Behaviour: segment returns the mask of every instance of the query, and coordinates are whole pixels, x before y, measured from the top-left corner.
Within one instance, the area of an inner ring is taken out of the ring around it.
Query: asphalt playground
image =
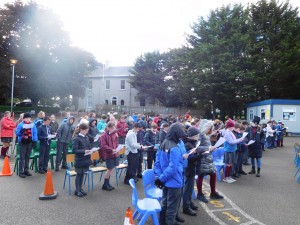
[[[201,203],[197,200],[194,201],[200,206],[196,217],[186,216],[180,210],[180,214],[185,220],[186,225],[198,224],[205,225],[229,225],[233,224],[240,225],[256,224],[281,225],[300,225],[300,216],[298,207],[300,206],[300,183],[296,183],[294,176],[295,171],[293,146],[295,142],[300,142],[300,138],[288,137],[284,141],[285,147],[265,151],[263,156],[262,163],[261,178],[251,175],[247,175],[240,178],[233,185],[222,182],[217,182],[217,190],[225,196],[225,200],[217,201],[211,201],[207,204]],[[131,198],[132,192],[131,187],[123,183],[123,174],[117,187],[115,177],[111,177],[111,183],[116,189],[110,192],[101,190],[103,180],[99,183],[99,174],[94,175],[95,179],[94,190],[88,192],[87,197],[79,198],[73,195],[74,187],[74,176],[71,180],[72,195],[68,195],[68,189],[63,190],[63,185],[65,170],[52,173],[54,188],[58,193],[57,200],[39,201],[39,195],[43,192],[45,183],[45,176],[31,171],[34,176],[23,179],[14,174],[9,177],[0,177],[0,225],[13,224],[80,224],[123,225],[126,207],[132,207]],[[144,198],[142,179],[136,184],[139,198]],[[210,193],[207,179],[204,185],[205,194]],[[13,171],[14,163],[14,156],[10,160],[10,167]],[[250,166],[244,166],[245,171],[250,172]],[[3,166],[2,158],[0,164],[0,171]],[[153,224],[150,218],[146,224]]]

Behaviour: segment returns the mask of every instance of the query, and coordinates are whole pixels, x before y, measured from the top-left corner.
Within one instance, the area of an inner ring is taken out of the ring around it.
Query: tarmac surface
[[[217,190],[225,196],[225,200],[217,201],[211,201],[207,204],[201,203],[197,200],[193,201],[199,206],[197,217],[185,216],[180,209],[180,214],[185,220],[185,225],[199,224],[204,225],[258,224],[279,225],[300,225],[300,215],[299,211],[300,201],[300,185],[294,177],[295,169],[293,160],[295,155],[293,147],[295,142],[300,143],[300,138],[292,137],[286,137],[284,141],[285,147],[268,150],[263,153],[261,176],[260,178],[250,175],[243,176],[232,184],[217,182]],[[68,195],[68,188],[63,190],[63,185],[65,170],[52,173],[54,188],[58,193],[57,200],[39,201],[39,195],[44,191],[45,176],[31,171],[34,176],[23,179],[14,174],[9,177],[0,177],[0,225],[13,224],[87,224],[116,225],[123,224],[126,207],[132,207],[131,198],[132,192],[131,187],[123,183],[124,175],[122,173],[118,188],[116,184],[115,171],[110,183],[117,189],[109,192],[101,190],[103,179],[100,184],[98,181],[100,174],[94,174],[94,190],[89,192],[86,197],[80,198],[73,195],[74,189],[74,177],[71,177],[72,195]],[[136,184],[139,198],[144,198],[142,179]],[[206,178],[204,189],[209,195],[209,178]],[[250,172],[251,166],[243,166],[246,172]],[[14,164],[14,156],[10,161],[12,171]],[[0,159],[0,171],[2,168],[4,159]],[[150,217],[146,224],[153,224]],[[87,185],[83,188],[87,190]]]

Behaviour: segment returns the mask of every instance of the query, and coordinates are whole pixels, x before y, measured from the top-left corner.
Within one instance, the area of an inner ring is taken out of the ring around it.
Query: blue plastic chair
[[[86,175],[84,181],[84,185],[86,182],[86,178],[88,178],[88,191],[90,191],[90,179],[91,177],[91,181],[92,191],[94,188],[94,173],[101,173],[99,181],[100,183],[103,173],[107,171],[107,168],[103,166],[97,166],[95,167],[90,167],[88,171],[87,170]],[[91,154],[91,159],[92,161],[97,160],[99,160],[100,156],[98,152],[95,152]]]
[[[220,173],[222,169],[224,174],[225,166],[225,165],[223,161],[224,159],[224,155],[225,151],[223,147],[220,148],[217,148],[216,150],[212,152],[213,161],[216,168],[216,172],[218,181],[220,182],[221,180],[221,175]]]
[[[71,194],[71,177],[75,177],[77,174],[76,172],[71,170],[71,165],[75,160],[75,154],[69,154],[66,156],[66,160],[68,168],[66,171],[64,179],[63,189],[65,189],[66,179],[68,176],[68,192],[70,196]],[[89,176],[88,179],[88,184],[90,183],[89,180]]]
[[[141,218],[139,225],[144,225],[150,215],[152,218],[154,225],[159,225],[158,219],[157,217],[157,213],[161,211],[161,207],[160,204],[157,199],[146,198],[142,199],[138,199],[138,196],[136,188],[134,179],[130,179],[129,182],[132,188],[132,203],[136,209],[136,210],[133,215],[133,219],[138,218],[136,217]]]
[[[143,182],[144,192],[147,198],[158,199],[156,200],[160,201],[162,197],[162,190],[156,187],[155,184],[155,177],[154,172],[152,169],[148,169],[143,172]]]
[[[121,176],[123,171],[124,171],[124,174],[127,169],[128,165],[128,161],[126,159],[125,161],[119,164],[120,165],[115,168],[116,170],[116,183],[118,187],[118,180],[119,180]]]

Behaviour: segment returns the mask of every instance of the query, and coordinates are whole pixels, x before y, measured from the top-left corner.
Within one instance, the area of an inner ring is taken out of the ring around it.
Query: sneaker
[[[103,185],[102,188],[102,190],[111,191],[113,190],[110,186],[106,185]]]
[[[236,173],[234,173],[233,176],[235,178],[239,178],[239,175]]]
[[[23,173],[27,176],[32,176],[32,174],[27,171]]]
[[[76,191],[75,190],[74,195],[78,197],[83,197],[84,196],[83,193],[80,192],[80,191]]]
[[[115,188],[109,184],[108,185],[113,191]]]
[[[41,174],[45,174],[45,171],[43,170],[41,170],[37,173]]]
[[[27,178],[26,177],[24,173],[21,173],[20,172],[19,177],[23,178]]]
[[[187,209],[183,209],[183,214],[185,214],[191,216],[195,216],[198,214],[191,209],[189,208]]]
[[[236,180],[231,177],[229,177],[227,178],[233,182],[236,182]]]
[[[216,192],[214,194],[212,193],[210,194],[210,198],[213,199],[223,199],[224,197],[218,194],[220,193]]]
[[[87,194],[82,188],[80,191],[85,197]]]
[[[204,194],[198,194],[197,197],[197,199],[201,201],[201,202],[208,203],[208,201],[205,196]]]
[[[224,177],[223,182],[229,183],[233,183],[235,181],[231,180],[228,176],[227,178],[225,178]]]
[[[244,175],[248,175],[247,174],[245,171],[241,171],[240,174]]]

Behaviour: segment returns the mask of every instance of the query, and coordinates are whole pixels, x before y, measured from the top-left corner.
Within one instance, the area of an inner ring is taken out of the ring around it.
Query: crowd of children
[[[50,145],[53,138],[57,139],[57,151],[55,165],[55,171],[62,169],[67,169],[66,157],[70,142],[72,142],[72,148],[75,155],[75,166],[77,174],[75,196],[82,197],[86,195],[82,188],[82,175],[90,165],[90,157],[84,154],[93,147],[99,147],[100,157],[106,162],[107,170],[102,189],[108,191],[114,190],[109,181],[113,169],[120,164],[116,149],[119,144],[125,144],[126,148],[125,155],[128,161],[128,169],[123,183],[129,184],[129,179],[134,178],[137,183],[142,176],[142,166],[144,153],[147,157],[147,168],[157,170],[155,166],[159,163],[162,146],[166,147],[165,139],[173,141],[169,131],[173,124],[178,124],[185,133],[185,136],[180,137],[181,144],[187,153],[182,155],[184,161],[182,178],[184,178],[182,198],[183,198],[183,212],[188,215],[195,216],[197,208],[191,199],[196,175],[196,182],[198,191],[197,198],[201,201],[207,203],[208,201],[202,191],[203,176],[210,175],[211,199],[222,199],[223,197],[216,192],[216,171],[213,163],[212,152],[218,150],[214,145],[221,137],[226,140],[221,147],[225,150],[224,158],[225,168],[223,181],[227,183],[234,183],[238,177],[249,174],[244,172],[243,165],[247,165],[249,158],[252,166],[250,174],[256,174],[256,178],[261,176],[262,150],[283,147],[283,140],[286,130],[283,123],[271,120],[266,124],[260,125],[260,118],[256,116],[250,123],[246,121],[236,121],[229,119],[224,123],[220,120],[210,121],[197,117],[192,117],[188,111],[185,116],[159,115],[152,117],[135,113],[131,115],[124,113],[119,116],[115,113],[103,114],[97,121],[96,114],[92,113],[88,116],[81,118],[75,127],[75,118],[68,112],[60,125],[56,120],[55,115],[48,117],[44,112],[40,112],[35,122],[31,122],[31,115],[27,113],[22,114],[16,124],[10,112],[6,112],[1,121],[1,140],[3,144],[1,151],[1,158],[4,158],[13,139],[15,130],[20,153],[19,168],[19,177],[24,178],[31,175],[29,171],[29,156],[32,149],[39,140],[39,173],[44,174],[48,168]],[[165,186],[165,182],[159,180],[159,187]],[[96,136],[102,136],[96,140]],[[178,146],[180,142],[176,139]]]

